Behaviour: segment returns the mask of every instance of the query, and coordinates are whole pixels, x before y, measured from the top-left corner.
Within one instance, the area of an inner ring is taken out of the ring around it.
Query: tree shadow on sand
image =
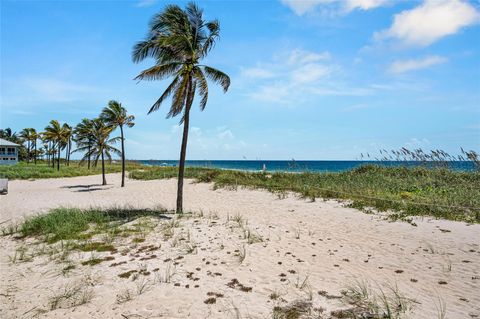
[[[113,187],[104,187],[109,185],[93,184],[87,184],[85,185],[76,185],[62,186],[61,188],[67,189],[71,189],[75,192],[84,192],[97,191],[110,189]]]

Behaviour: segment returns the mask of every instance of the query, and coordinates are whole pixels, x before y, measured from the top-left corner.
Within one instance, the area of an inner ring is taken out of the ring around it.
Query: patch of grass
[[[117,303],[120,304],[127,302],[133,299],[133,297],[129,289],[126,289],[117,294],[116,299]]]
[[[93,290],[89,286],[88,282],[79,282],[72,285],[68,285],[64,286],[61,290],[53,294],[49,299],[49,306],[50,310],[54,310],[60,308],[69,308],[81,305],[89,302],[93,297]]]
[[[421,167],[385,167],[374,165],[366,165],[349,171],[333,173],[276,173],[266,174],[259,172],[252,172],[188,167],[185,172],[185,177],[194,179],[198,182],[213,182],[216,188],[224,187],[233,188],[240,186],[251,188],[260,188],[275,193],[292,191],[298,193],[301,197],[313,200],[317,198],[330,198],[350,201],[352,207],[362,209],[373,208],[379,211],[394,211],[403,213],[396,218],[404,219],[409,216],[432,216],[440,218],[480,223],[480,171],[454,171],[447,168],[437,167],[433,168]],[[134,170],[130,172],[130,178],[149,180],[175,177],[177,173],[177,168],[171,167],[148,167],[140,170]]]
[[[110,261],[116,259],[112,256],[109,256],[101,258],[94,257],[92,256],[93,257],[81,263],[82,265],[87,266],[85,265],[94,266],[101,263],[106,261]]]
[[[379,287],[376,292],[366,281],[356,281],[355,283],[349,286],[346,290],[342,292],[343,296],[342,302],[354,307],[344,311],[342,315],[349,315],[345,318],[356,318],[361,314],[366,314],[371,318],[380,318],[395,319],[404,318],[411,305],[412,300],[407,298],[402,294],[400,292],[396,286],[387,286],[386,289]]]
[[[317,316],[311,318],[311,315],[319,315],[319,314],[317,309],[313,309],[312,304],[310,301],[301,300],[297,300],[285,306],[275,306],[273,310],[272,319],[289,319],[312,318],[317,318]]]
[[[105,242],[87,242],[89,243],[78,244],[73,247],[75,248],[85,252],[91,251],[104,252],[116,252],[117,250],[113,245],[104,243]]]
[[[61,163],[59,172],[56,167],[53,168],[45,163],[29,164],[22,162],[15,165],[0,165],[0,176],[11,180],[18,179],[22,180],[27,179],[39,179],[50,178],[71,177],[93,175],[101,174],[102,173],[100,164],[99,166],[88,169],[86,165],[79,165],[79,161],[71,161],[69,166],[64,165]],[[106,173],[116,173],[121,172],[121,163],[106,163],[105,166]],[[142,169],[144,166],[138,163],[131,161],[126,161],[126,171]]]
[[[105,232],[109,229],[115,229],[119,224],[123,224],[133,220],[144,216],[161,217],[166,211],[156,211],[158,210],[122,208],[97,209],[59,208],[51,210],[48,214],[35,216],[27,219],[20,226],[19,231],[22,236],[42,236],[47,243],[54,243],[61,240],[80,240],[91,237],[95,233]],[[109,245],[98,246],[96,248],[109,250]],[[93,226],[93,233],[85,233]]]

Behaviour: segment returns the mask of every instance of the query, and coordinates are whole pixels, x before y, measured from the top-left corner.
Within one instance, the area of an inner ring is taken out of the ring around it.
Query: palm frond
[[[211,67],[207,66],[203,66],[203,68],[207,77],[214,82],[221,85],[223,88],[224,92],[228,92],[227,91],[230,85],[230,79],[228,75],[227,75],[221,71]]]
[[[153,105],[148,112],[148,114],[153,113],[151,112],[157,111],[165,99],[169,97],[176,87],[180,79],[180,78],[178,75],[167,88],[161,96]]]
[[[178,72],[181,67],[181,63],[175,62],[170,63],[157,65],[143,71],[137,76],[133,80],[161,80]]]
[[[200,104],[200,109],[202,112],[205,108],[208,100],[208,83],[205,77],[205,76],[200,68],[196,67],[194,71],[194,75],[197,85],[199,89],[199,93],[201,97]]]

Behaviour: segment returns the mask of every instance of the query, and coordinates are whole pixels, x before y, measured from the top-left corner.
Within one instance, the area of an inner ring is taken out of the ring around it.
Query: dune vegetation
[[[7,178],[12,180],[17,179],[23,180],[26,179],[55,178],[94,175],[102,174],[102,168],[99,166],[93,166],[89,168],[85,165],[77,165],[78,161],[71,161],[70,166],[65,165],[61,165],[59,169],[52,169],[51,165],[39,160],[36,165],[25,163],[27,162],[21,162],[15,165],[4,165],[0,166],[0,178]],[[114,162],[110,163],[105,163],[105,169],[106,173],[118,173],[122,171],[122,166],[120,162]],[[141,167],[138,163],[126,161],[126,168],[128,170],[137,169]]]
[[[430,169],[423,167],[383,167],[375,165],[367,165],[350,171],[331,173],[271,173],[251,172],[202,168],[187,168],[185,174],[186,178],[192,178],[199,182],[213,182],[216,188],[223,187],[234,189],[241,187],[265,189],[275,193],[281,198],[288,192],[298,193],[302,197],[313,201],[319,198],[348,200],[351,206],[362,209],[368,212],[372,209],[380,211],[392,211],[397,212],[389,216],[394,219],[408,219],[408,216],[426,216],[480,223],[480,171],[465,172],[439,168]],[[147,180],[176,177],[177,171],[175,167],[148,167],[130,172],[129,178]]]

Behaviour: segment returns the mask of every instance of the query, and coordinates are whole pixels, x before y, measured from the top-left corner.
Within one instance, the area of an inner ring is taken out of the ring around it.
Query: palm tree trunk
[[[189,125],[189,116],[190,108],[193,102],[193,89],[189,86],[188,92],[189,92],[186,103],[183,126],[184,126],[182,141],[180,155],[179,167],[178,180],[177,192],[176,213],[181,215],[183,212],[183,187],[185,164],[186,154],[186,150],[188,141]]]
[[[67,161],[67,165],[68,167],[70,162],[71,148],[71,138],[69,138],[68,143],[68,152]]]
[[[58,145],[58,149],[57,164],[57,171],[59,171],[60,163],[61,152],[60,145]]]
[[[52,142],[52,168],[55,168],[55,143]]]
[[[36,166],[37,162],[37,144],[35,139],[34,144],[34,163]]]
[[[65,148],[65,161],[64,165],[68,166],[68,151],[69,153],[68,147],[68,143],[67,141]]]
[[[105,174],[104,156],[103,150],[101,154],[102,168],[102,179],[103,177],[102,185],[107,185]]]
[[[124,187],[125,181],[125,155],[124,142],[124,138],[123,127],[124,126],[120,125],[121,137],[121,145],[122,151],[121,149],[122,155],[121,153],[122,159],[121,157],[122,163],[122,174],[121,187]]]
[[[29,163],[31,155],[30,142],[28,139],[27,144],[27,164]]]
[[[91,151],[91,146],[89,143],[88,150],[88,155],[89,153],[88,158],[88,168],[90,171],[91,162],[90,149]]]

